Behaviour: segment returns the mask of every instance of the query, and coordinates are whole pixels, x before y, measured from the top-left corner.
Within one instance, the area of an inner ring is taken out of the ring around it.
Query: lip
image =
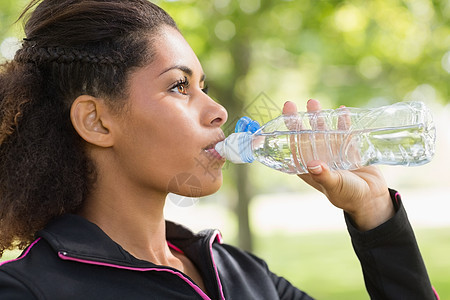
[[[215,158],[219,160],[225,160],[225,158],[224,158],[213,148],[208,148],[210,149],[205,149],[204,151]]]
[[[202,149],[204,151],[214,156],[219,159],[224,159],[215,149],[216,144],[224,140],[225,139],[225,136],[222,131],[219,137],[219,138],[215,140],[211,143]]]
[[[204,146],[203,150],[209,150],[214,149],[215,145],[220,142],[224,140],[225,138],[225,136],[223,132],[221,132],[218,137],[219,138],[216,138],[213,142],[209,144],[205,147]]]

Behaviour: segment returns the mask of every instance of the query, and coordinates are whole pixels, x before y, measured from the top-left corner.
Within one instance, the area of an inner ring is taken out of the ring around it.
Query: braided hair
[[[154,55],[152,48],[152,38],[164,26],[177,28],[172,18],[159,7],[145,0],[32,0],[18,19],[24,18],[35,7],[25,24],[26,38],[12,61],[0,65],[0,257],[4,250],[15,248],[23,249],[33,240],[36,232],[41,229],[52,219],[63,214],[78,212],[95,180],[95,167],[86,155],[83,142],[74,129],[70,120],[70,106],[77,97],[84,94],[103,98],[114,111],[120,112],[124,105],[127,94],[127,80],[131,72],[151,62]]]
[[[87,64],[100,64],[118,66],[124,63],[124,59],[118,52],[114,57],[101,54],[96,55],[85,50],[80,49],[56,47],[37,47],[29,46],[19,50],[15,58],[16,61],[24,63],[34,63],[41,64],[55,62],[59,64],[69,64],[77,62]]]

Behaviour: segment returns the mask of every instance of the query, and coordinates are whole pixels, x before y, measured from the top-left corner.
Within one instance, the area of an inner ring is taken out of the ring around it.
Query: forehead
[[[186,66],[197,72],[202,72],[201,66],[196,55],[190,46],[178,30],[170,27],[163,27],[160,31],[158,35],[154,37],[153,43],[153,47],[155,55],[155,58],[152,63],[153,67],[164,69],[174,65],[181,65]]]

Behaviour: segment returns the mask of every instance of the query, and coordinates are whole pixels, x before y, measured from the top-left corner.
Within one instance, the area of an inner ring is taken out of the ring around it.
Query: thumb
[[[313,180],[324,188],[326,192],[329,192],[336,189],[339,186],[341,179],[340,175],[336,172],[332,172],[326,163],[322,162],[318,160],[314,160],[307,163],[307,167],[312,179]]]

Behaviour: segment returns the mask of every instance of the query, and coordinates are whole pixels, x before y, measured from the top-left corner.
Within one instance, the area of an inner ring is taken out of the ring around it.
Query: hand
[[[374,166],[365,167],[351,171],[346,170],[332,171],[324,162],[317,160],[307,161],[307,165],[309,173],[298,176],[313,187],[325,194],[331,203],[337,207],[342,209],[350,215],[359,230],[369,230],[382,224],[394,215],[394,208],[389,193],[388,188],[381,172]],[[296,105],[292,102],[287,101],[283,108],[283,114],[295,114],[297,111]],[[309,100],[307,104],[307,112],[319,111],[321,109],[319,101],[314,100]]]

